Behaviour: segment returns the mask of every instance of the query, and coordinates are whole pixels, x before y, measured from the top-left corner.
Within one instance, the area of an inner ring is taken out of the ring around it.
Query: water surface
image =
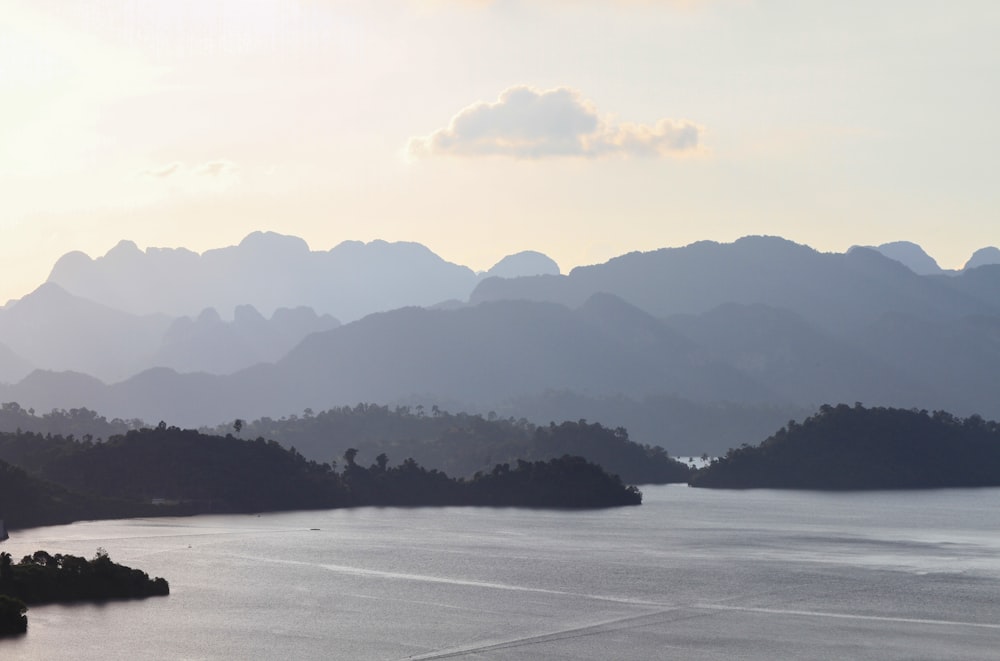
[[[116,560],[170,580],[170,597],[95,605],[33,607],[29,612],[29,635],[0,642],[0,658],[25,659],[484,659],[993,659],[1000,640],[1000,489],[909,492],[825,493],[702,490],[671,486],[644,488],[644,506],[584,512],[473,508],[409,509],[390,508],[94,522],[16,532],[1,548],[18,558],[37,549],[90,556],[101,546]]]

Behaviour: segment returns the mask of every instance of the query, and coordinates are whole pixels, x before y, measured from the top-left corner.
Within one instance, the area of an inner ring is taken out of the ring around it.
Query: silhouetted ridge
[[[78,253],[65,256],[54,267],[48,278],[76,295],[136,314],[157,312],[177,316],[191,316],[209,307],[227,311],[238,305],[250,304],[267,316],[280,307],[308,306],[321,313],[352,321],[372,312],[410,305],[431,305],[443,300],[467,298],[478,278],[469,268],[447,262],[420,244],[373,241],[369,243],[345,242],[328,251],[311,251],[303,239],[270,232],[253,232],[237,245],[209,250],[200,255],[191,251],[150,248],[143,252],[133,242],[123,241],[97,260]]]
[[[828,254],[776,237],[745,237],[729,245],[703,241],[681,248],[667,248],[645,253],[629,253],[600,264],[574,268],[566,278],[521,278],[514,280],[483,280],[469,300],[480,301],[522,298],[578,306],[594,293],[609,292],[659,318],[673,314],[700,314],[726,303],[760,304],[790,309],[821,329],[840,334],[876,320],[888,310],[900,310],[926,319],[951,318],[986,312],[986,307],[939,280],[919,276],[901,264],[869,249],[857,248],[846,254]]]
[[[524,251],[504,257],[484,274],[488,277],[515,278],[536,275],[560,275],[560,269],[557,263],[547,256],[537,251]]]
[[[69,293],[59,285],[50,282],[42,285],[30,294],[0,310],[0,340],[25,361],[39,368],[85,372],[109,380],[124,379],[139,370],[157,345],[171,320],[163,315],[132,315]]]
[[[915,273],[922,275],[929,275],[940,274],[944,272],[934,259],[924,251],[922,247],[909,241],[898,241],[882,244],[876,247],[868,246],[884,255],[904,265]]]
[[[964,266],[964,270],[971,270],[985,265],[1000,264],[1000,248],[991,246],[976,250]]]
[[[100,443],[26,433],[0,434],[0,456],[22,463],[37,475],[85,495],[74,502],[53,502],[56,490],[34,482],[17,469],[6,469],[14,478],[0,482],[0,489],[13,489],[16,499],[1,502],[10,518],[22,525],[38,525],[25,494],[39,493],[54,511],[43,510],[40,515],[98,518],[160,514],[164,515],[328,508],[367,505],[473,505],[551,507],[606,507],[641,503],[641,492],[579,457],[564,456],[543,462],[520,462],[513,471],[508,464],[497,464],[488,475],[478,474],[468,480],[454,479],[435,469],[427,470],[410,459],[391,469],[385,452],[376,458],[376,463],[367,469],[355,462],[359,450],[350,447],[344,454],[345,466],[338,474],[332,464],[309,461],[295,450],[261,438],[247,442],[227,434],[224,438],[168,426],[162,422],[154,429],[134,430]]]
[[[864,408],[859,404],[852,407],[842,404],[838,406],[823,406],[818,413],[798,424],[793,421],[756,447],[746,445],[731,451],[692,477],[691,486],[735,488],[851,489],[898,489],[1000,486],[1000,424],[975,416],[962,419],[942,411],[933,412],[885,408]]]
[[[368,456],[388,455],[411,457],[423,466],[444,471],[451,475],[468,477],[477,472],[489,471],[498,463],[514,464],[517,460],[547,460],[567,455],[580,456],[631,483],[666,483],[687,481],[688,467],[672,459],[663,448],[633,442],[624,428],[610,428],[583,420],[538,426],[523,419],[450,413],[438,407],[381,406],[373,404],[358,404],[283,418],[279,420],[264,418],[243,423],[245,435],[272,438],[289,447],[294,447],[306,457],[318,460],[341,455],[351,447]],[[210,431],[225,433],[232,426],[220,425]]]

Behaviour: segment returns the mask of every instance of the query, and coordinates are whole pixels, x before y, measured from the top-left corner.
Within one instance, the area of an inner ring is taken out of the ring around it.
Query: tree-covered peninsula
[[[92,560],[71,555],[51,554],[41,550],[14,563],[9,553],[0,553],[0,636],[21,633],[27,630],[26,605],[36,604],[142,598],[169,595],[169,585],[164,578],[151,579],[146,572],[112,562],[106,551],[99,549]]]
[[[694,487],[736,488],[773,488],[830,490],[905,489],[1000,486],[1000,424],[974,416],[962,419],[942,411],[933,412],[842,404],[837,406],[825,405],[814,415],[799,423],[792,421],[757,446],[746,445],[730,451],[693,476],[690,483]]]
[[[0,515],[12,529],[81,519],[210,513],[239,513],[301,509],[322,509],[369,505],[466,505],[544,507],[606,507],[641,503],[641,492],[589,461],[568,455],[548,460],[505,462],[467,478],[453,478],[436,469],[426,469],[410,458],[392,467],[385,452],[369,459],[370,465],[361,464],[358,450],[350,447],[344,454],[340,472],[334,462],[319,463],[273,441],[210,435],[160,424],[155,428],[137,429],[101,442],[25,432],[0,434],[0,460],[16,465],[3,467],[18,479],[0,483]]]

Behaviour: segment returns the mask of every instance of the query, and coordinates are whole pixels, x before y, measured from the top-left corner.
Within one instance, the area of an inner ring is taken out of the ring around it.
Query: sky
[[[22,296],[41,284],[60,255],[77,249],[97,258],[125,238],[143,247],[185,247],[198,251],[235,244],[253,230],[268,230],[303,237],[313,250],[326,250],[345,240],[419,241],[448,260],[482,270],[517,250],[541,250],[564,270],[629,252],[758,234],[779,235],[826,252],[899,240],[916,241],[945,268],[960,268],[976,248],[1000,244],[1000,45],[1000,4],[993,0],[944,2],[915,0],[92,0],[0,0],[0,301]]]

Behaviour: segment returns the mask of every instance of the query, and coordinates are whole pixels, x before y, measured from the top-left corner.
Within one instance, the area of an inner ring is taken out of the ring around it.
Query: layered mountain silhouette
[[[704,401],[717,399],[761,403],[773,398],[766,387],[726,364],[712,360],[702,348],[646,314],[610,296],[598,295],[576,310],[553,304],[513,301],[490,303],[454,311],[407,308],[371,315],[357,322],[311,335],[277,363],[260,365],[226,376],[183,374],[162,367],[106,387],[80,375],[66,375],[65,384],[58,384],[60,374],[39,371],[2,394],[4,398],[41,410],[57,407],[71,389],[80,389],[72,406],[84,406],[112,416],[162,419],[188,425],[252,415],[276,415],[305,408],[321,409],[342,401],[396,401],[416,394],[462,402],[476,410],[526,395],[538,395],[550,390],[571,389],[593,396],[641,397],[649,393],[680,394]]]
[[[908,267],[912,271],[920,275],[932,275],[946,273],[935,260],[923,250],[921,246],[908,241],[897,241],[869,247],[879,252],[885,256],[901,263]]]
[[[897,241],[874,246],[867,246],[886,256],[905,265],[915,273],[922,275],[954,274],[965,272],[985,265],[1000,264],[1000,249],[993,247],[982,248],[974,252],[961,271],[957,271],[942,269],[934,259],[924,251],[922,247],[909,241]]]
[[[886,361],[873,343],[854,343],[828,334],[810,325],[793,312],[760,304],[726,304],[700,315],[677,315],[667,318],[666,324],[706,347],[716,361],[732,366],[768,388],[776,397],[773,401],[793,402],[801,405],[848,401],[896,401],[903,397],[912,397],[914,401],[927,402],[944,397],[929,381],[917,380],[912,373],[899,367],[899,361]]]
[[[523,251],[505,257],[486,272],[484,277],[491,277],[512,278],[533,275],[560,275],[560,270],[558,264],[547,256],[536,251]]]
[[[547,275],[512,279],[488,278],[479,284],[470,298],[471,302],[518,299],[555,302],[576,307],[596,292],[612,293],[655,316],[664,317],[673,314],[701,314],[726,303],[759,304],[791,310],[816,327],[838,333],[870,323],[891,312],[906,313],[926,320],[996,312],[997,305],[966,294],[946,280],[923,277],[872,249],[856,248],[844,254],[826,253],[776,237],[746,237],[730,244],[699,242],[686,247],[627,254],[599,265],[575,268],[566,276]]]
[[[247,303],[268,317],[278,308],[310,307],[319,314],[329,314],[343,321],[352,321],[371,313],[409,306],[428,306],[451,299],[466,300],[480,278],[471,268],[447,262],[419,243],[374,241],[346,241],[327,251],[311,251],[303,239],[270,232],[253,232],[237,245],[197,253],[184,249],[152,248],[142,251],[132,241],[122,241],[102,257],[92,259],[79,251],[67,254],[56,263],[47,280],[73,294],[133,314],[161,313],[171,316],[195,316],[208,307],[226,311]],[[490,272],[507,277],[559,272],[557,265],[543,254],[529,251],[505,257]]]
[[[110,380],[124,379],[149,365],[148,359],[171,323],[171,318],[159,314],[133,315],[71,294],[52,282],[44,284],[27,296],[0,309],[0,341],[25,362],[39,369],[78,371]]]
[[[310,333],[337,327],[339,322],[328,315],[319,316],[309,308],[279,309],[267,320],[250,305],[237,306],[232,321],[223,321],[214,307],[204,310],[194,319],[184,317],[173,319],[162,314],[137,315],[123,312],[69,293],[50,281],[23,298],[0,309],[0,382],[17,382],[34,369],[79,372],[108,382],[121,381],[153,367],[169,367],[179,371],[202,371],[219,374],[230,373],[258,363],[277,360]]]
[[[168,328],[158,349],[150,360],[151,365],[168,367],[180,372],[206,372],[214,374],[228,374],[258,363],[274,362],[283,356],[309,334],[338,327],[341,322],[329,315],[317,315],[311,308],[299,307],[294,309],[278,308],[268,320],[251,305],[236,306],[233,321],[225,322],[214,308],[208,308],[195,318],[180,317]]]
[[[0,399],[39,409],[88,407],[108,416],[192,426],[363,402],[441,404],[452,410],[493,411],[542,423],[577,417],[628,427],[636,441],[666,444],[672,451],[725,450],[744,429],[753,443],[782,422],[825,403],[853,402],[1000,417],[995,381],[1000,371],[1000,264],[986,264],[959,272],[934,271],[920,247],[903,242],[828,254],[775,237],[747,237],[730,244],[710,242],[623,256],[564,274],[546,256],[529,252],[509,256],[483,276],[444,261],[419,244],[345,243],[327,252],[313,252],[297,238],[257,233],[236,246],[198,255],[184,250],[145,250],[124,242],[100,259],[70,254],[59,261],[47,285],[0,310],[0,370],[15,376],[40,367],[18,383],[0,388]],[[344,325],[324,310],[348,310]],[[217,313],[233,309],[232,321]]]
[[[35,367],[22,357],[17,354],[4,344],[0,343],[0,383],[9,383],[16,382],[28,375]]]
[[[964,266],[964,270],[974,269],[983,266],[1000,264],[1000,248],[991,246],[976,250]]]

